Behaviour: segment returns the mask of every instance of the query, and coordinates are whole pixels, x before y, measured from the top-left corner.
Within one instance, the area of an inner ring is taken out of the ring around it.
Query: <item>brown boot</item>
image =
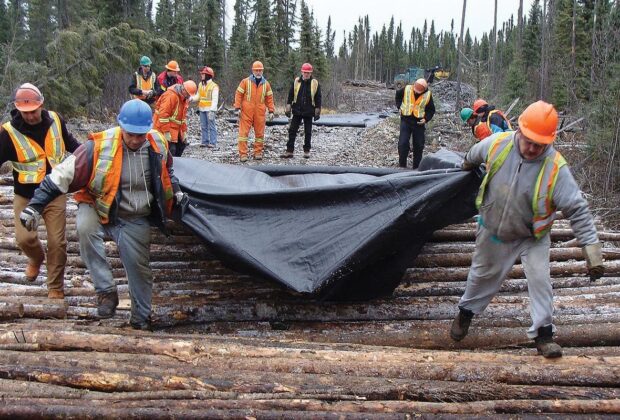
[[[538,336],[534,339],[535,341],[538,353],[542,355],[546,358],[557,358],[562,357],[562,350],[561,346],[554,342],[553,337],[553,330],[551,325],[544,327],[540,327],[538,330]]]
[[[241,155],[243,156],[240,156],[240,162],[246,162],[248,159],[249,158],[245,155]]]
[[[453,322],[451,327],[450,334],[451,338],[456,341],[460,341],[468,335],[468,330],[472,319],[475,314],[470,310],[459,308],[459,312]]]
[[[263,157],[262,153],[257,153],[254,155],[254,159],[257,160],[262,160],[263,158]]]
[[[37,278],[40,272],[41,264],[42,266],[43,261],[39,262],[38,263],[31,260],[30,259],[24,273],[24,276],[27,281],[34,282]]]
[[[288,159],[289,158],[293,158],[294,154],[293,155],[293,151],[288,151],[288,150],[286,151],[280,155],[280,158],[284,158]]]
[[[98,317],[104,319],[113,317],[119,302],[117,291],[112,291],[114,292],[100,293],[97,294],[97,311]]]
[[[64,291],[61,289],[50,289],[52,290],[48,290],[48,298],[51,299],[64,299],[65,295],[64,296]]]

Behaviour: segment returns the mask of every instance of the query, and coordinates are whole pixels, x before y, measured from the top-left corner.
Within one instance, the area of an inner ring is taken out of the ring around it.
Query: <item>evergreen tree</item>
[[[28,25],[30,29],[28,32],[28,42],[31,53],[31,59],[35,61],[42,61],[45,57],[45,48],[47,43],[51,41],[54,30],[54,23],[52,20],[52,4],[46,0],[31,0],[28,9]]]
[[[230,39],[229,57],[231,69],[232,80],[238,80],[244,77],[248,74],[252,58],[252,52],[250,44],[248,40],[248,26],[245,18],[248,10],[246,0],[236,0],[234,6],[235,16]]]
[[[332,30],[331,23],[331,16],[329,16],[328,19],[326,31],[325,47],[325,51],[327,59],[331,60],[334,56],[335,52],[335,34],[336,36],[335,30]]]

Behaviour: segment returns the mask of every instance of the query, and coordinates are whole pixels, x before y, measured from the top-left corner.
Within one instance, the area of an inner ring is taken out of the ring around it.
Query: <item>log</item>
[[[13,302],[9,302],[3,299],[0,302],[0,320],[9,320],[17,318],[20,318],[24,316],[24,305],[21,303]]]
[[[24,306],[23,307],[23,316],[29,318],[51,318],[62,319],[66,318],[66,310],[67,306],[65,300],[22,296],[17,297],[5,296],[0,297],[0,301]]]

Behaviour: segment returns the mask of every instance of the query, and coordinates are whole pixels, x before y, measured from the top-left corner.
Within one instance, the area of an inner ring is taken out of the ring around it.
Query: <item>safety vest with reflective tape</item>
[[[246,87],[244,88],[242,87],[243,83],[238,86],[237,91],[246,96],[246,100],[249,102],[251,101],[252,93],[252,86],[253,82],[250,77],[245,79],[245,83]],[[265,97],[273,95],[272,89],[267,90],[267,81],[263,78],[259,84],[259,89],[261,89],[261,97],[260,102],[262,105],[265,101]]]
[[[477,140],[482,140],[487,137],[497,132],[504,131],[512,131],[512,127],[509,120],[506,118],[500,110],[493,110],[489,112],[485,121],[480,120],[477,124],[472,127],[472,132]],[[491,126],[491,118],[493,114],[497,114],[506,122],[507,128],[502,130],[501,127],[495,132]]]
[[[179,113],[180,107],[181,106],[185,106],[185,103],[181,100],[183,99],[179,98],[175,107],[175,109],[171,116],[168,118],[163,118],[159,117],[160,111],[159,109],[156,109],[155,114],[157,114],[157,117],[160,123],[167,123],[172,122],[180,126],[186,123],[186,119],[181,120],[177,119]]]
[[[88,139],[95,142],[93,152],[93,170],[88,185],[73,195],[77,202],[85,202],[93,205],[99,216],[102,224],[107,224],[109,220],[109,214],[111,206],[115,199],[120,183],[122,168],[122,135],[120,127],[116,127],[100,132],[91,134]],[[172,185],[166,164],[168,153],[168,147],[164,136],[156,130],[151,130],[146,136],[153,150],[162,155],[160,179],[165,199],[164,206],[168,216],[172,210],[173,192]]]
[[[312,78],[311,83],[311,97],[312,105],[314,108],[315,104],[315,96],[318,89],[318,80]],[[296,103],[297,97],[301,86],[301,82],[299,77],[297,77],[294,81],[294,95],[292,103]]]
[[[24,135],[13,127],[10,122],[5,123],[2,127],[6,130],[14,145],[17,156],[17,161],[12,162],[13,168],[18,174],[18,181],[22,184],[37,184],[43,181],[47,171],[48,160],[52,168],[59,164],[64,158],[66,153],[60,120],[57,113],[52,111],[48,111],[52,121],[45,138],[45,151],[32,139]]]
[[[136,82],[136,87],[142,91],[147,90],[154,90],[156,79],[156,75],[153,73],[145,80],[143,76],[139,72],[135,72]],[[147,98],[143,95],[132,95],[137,99],[143,99]]]
[[[401,115],[406,116],[413,116],[420,119],[425,117],[425,107],[429,102],[432,94],[428,90],[424,93],[418,96],[417,100],[414,94],[413,85],[406,85],[404,93],[403,101],[401,105],[400,110]]]
[[[537,239],[541,238],[550,230],[555,218],[555,206],[552,200],[555,187],[560,169],[567,163],[561,154],[556,151],[555,155],[546,157],[537,176],[532,200],[533,220],[532,232]],[[514,144],[512,136],[513,132],[507,132],[497,136],[487,154],[486,164],[487,172],[482,181],[476,200],[476,207],[479,209],[482,205],[486,188],[490,180],[497,172],[501,167],[512,149]]]
[[[211,107],[212,103],[212,96],[214,88],[218,87],[216,83],[211,81],[210,83],[200,83],[198,88],[199,96],[199,107]]]

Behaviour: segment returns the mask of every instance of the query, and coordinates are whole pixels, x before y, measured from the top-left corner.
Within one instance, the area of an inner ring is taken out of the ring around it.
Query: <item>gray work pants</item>
[[[118,247],[120,258],[126,272],[131,300],[131,320],[136,323],[146,323],[151,311],[152,291],[152,272],[149,265],[150,259],[150,226],[148,220],[144,217],[129,220],[120,218],[118,223],[102,225],[96,211],[90,204],[80,203],[78,208],[77,221],[77,227],[81,256],[90,272],[97,293],[104,293],[117,291],[110,264],[106,258],[104,244],[104,235],[111,237]]]
[[[465,292],[459,303],[459,307],[470,310],[476,314],[482,313],[499,290],[504,280],[519,256],[527,279],[530,302],[530,313],[533,323],[527,332],[528,337],[533,339],[538,336],[537,329],[551,324],[554,332],[553,319],[553,295],[549,269],[550,239],[548,234],[541,239],[529,238],[506,242],[499,242],[485,227],[479,226],[476,238],[476,246],[469,273]]]

